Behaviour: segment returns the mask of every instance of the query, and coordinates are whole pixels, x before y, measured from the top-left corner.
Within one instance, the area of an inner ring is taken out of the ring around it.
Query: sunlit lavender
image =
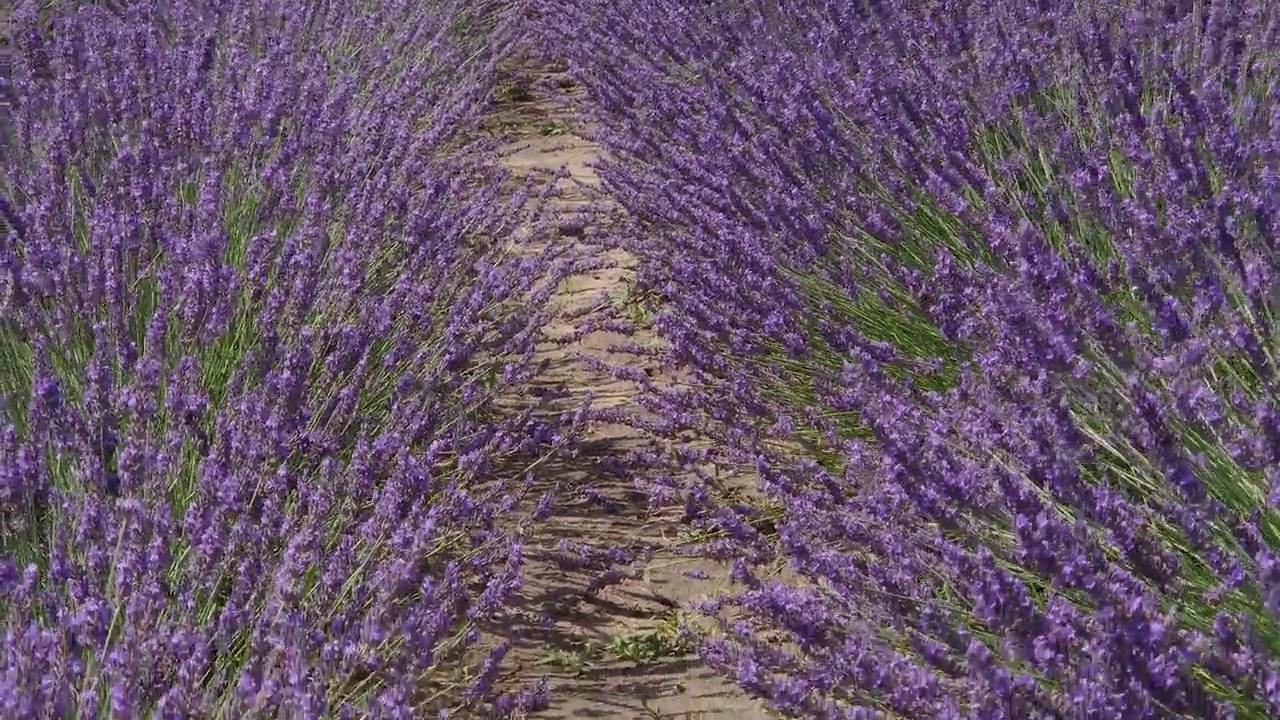
[[[766,3],[583,2],[546,23],[547,42],[561,43],[595,100],[593,117],[613,158],[602,174],[636,223],[619,242],[636,254],[673,362],[694,378],[686,387],[649,395],[672,437],[693,429],[718,439],[728,462],[757,469],[765,505],[721,503],[710,485],[657,478],[655,489],[679,499],[719,538],[702,551],[734,563],[741,591],[706,607],[720,624],[704,641],[703,657],[785,714],[798,717],[1147,718],[1271,717],[1280,712],[1280,600],[1276,293],[1280,107],[1275,104],[1280,15],[1273,3]],[[756,579],[777,562],[801,578],[789,583]]]
[[[495,3],[305,3],[20,3],[14,10],[15,108],[0,206],[9,229],[0,248],[0,386],[8,409],[0,436],[0,613],[5,617],[0,702],[4,717],[418,717],[441,712],[524,711],[545,703],[545,687],[498,688],[506,645],[479,632],[522,587],[522,528],[548,509],[547,499],[532,496],[523,468],[569,435],[526,412],[498,414],[494,398],[530,381],[535,337],[558,272],[548,255],[508,253],[514,224],[527,220],[521,197],[498,196],[503,175],[474,131],[511,34],[509,16]]]
[[[1267,718],[1280,716],[1280,218],[1280,6],[1271,2],[1060,2],[661,0],[107,3],[22,0],[13,10],[0,200],[0,617],[0,717],[527,717],[555,703],[554,684],[510,658],[535,530],[558,506],[539,481],[547,457],[571,450],[591,418],[633,422],[662,448],[604,461],[690,525],[685,553],[716,562],[731,583],[683,631],[703,662],[786,718],[922,718]],[[503,64],[521,53],[566,61],[584,92],[578,118],[607,152],[598,174],[628,218],[581,234],[637,260],[635,287],[588,324],[656,333],[667,382],[630,366],[613,370],[640,387],[619,410],[561,416],[528,403],[543,367],[538,351],[572,252],[529,242],[545,219],[481,130]],[[710,461],[755,481],[731,494]],[[616,514],[622,505],[589,487],[580,493]],[[623,550],[581,545],[615,564]]]

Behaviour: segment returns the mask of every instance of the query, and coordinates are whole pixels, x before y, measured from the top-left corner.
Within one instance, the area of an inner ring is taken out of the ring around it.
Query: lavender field
[[[792,0],[17,0],[0,21],[0,519],[0,718],[709,718],[1185,720],[1280,718],[1280,2],[1265,0],[874,1]]]

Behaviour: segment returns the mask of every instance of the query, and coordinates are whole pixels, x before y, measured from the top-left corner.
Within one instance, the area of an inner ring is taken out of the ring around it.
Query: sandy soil
[[[589,486],[610,498],[614,512],[605,512],[598,500],[569,490],[559,513],[541,529],[533,545],[541,549],[527,569],[525,594],[530,612],[551,618],[555,625],[525,635],[516,655],[525,675],[552,677],[553,707],[540,717],[694,720],[735,717],[747,720],[769,717],[759,703],[701,665],[697,657],[681,646],[673,629],[688,603],[716,595],[724,586],[726,569],[676,554],[680,528],[674,520],[648,515],[644,496],[634,490],[629,479],[610,472],[610,460],[649,443],[640,430],[624,425],[599,423],[591,429],[582,454],[551,470],[566,487]],[[579,92],[564,77],[544,69],[519,71],[526,81],[497,108],[491,126],[509,139],[505,163],[519,177],[568,169],[553,211],[567,219],[579,218],[587,207],[607,218],[611,203],[600,195],[592,165],[601,152],[574,124],[572,105]],[[599,407],[628,405],[638,388],[595,371],[582,356],[639,366],[658,381],[657,368],[643,358],[608,351],[624,337],[606,332],[591,333],[564,347],[550,340],[574,331],[583,312],[600,304],[602,297],[623,297],[627,291],[634,261],[621,251],[597,246],[594,250],[617,264],[572,277],[561,286],[556,301],[560,316],[548,326],[543,355],[552,362],[540,383],[569,391],[562,407],[574,407],[590,391]],[[584,593],[590,574],[563,571],[551,557],[561,539],[606,546],[651,546],[657,549],[643,565],[633,565],[626,580],[592,595]],[[590,224],[584,237],[577,230],[546,241],[590,244]],[[643,328],[629,340],[645,347],[660,341]],[[709,579],[694,579],[689,572],[705,574]]]

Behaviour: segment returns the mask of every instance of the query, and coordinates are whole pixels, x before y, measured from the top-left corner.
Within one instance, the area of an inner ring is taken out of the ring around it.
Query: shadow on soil
[[[674,552],[681,526],[675,519],[661,519],[650,514],[646,495],[634,488],[627,467],[618,461],[644,443],[628,428],[618,427],[615,436],[588,440],[575,454],[550,461],[539,469],[537,495],[554,488],[559,501],[553,516],[534,530],[529,540],[523,599],[511,613],[512,624],[488,629],[496,635],[513,639],[512,656],[522,681],[548,676],[552,687],[552,707],[539,716],[554,718],[643,718],[669,720],[717,717],[737,700],[723,679],[703,667],[686,638],[679,631],[679,615],[687,601],[705,593],[704,585],[684,576],[683,562]],[[613,581],[598,587],[605,577]]]

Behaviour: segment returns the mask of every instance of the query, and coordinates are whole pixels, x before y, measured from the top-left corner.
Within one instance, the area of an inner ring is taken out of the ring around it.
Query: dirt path
[[[716,595],[727,571],[676,554],[680,529],[675,521],[649,515],[645,499],[622,472],[610,472],[617,457],[649,443],[640,431],[626,425],[599,423],[592,428],[580,456],[550,470],[562,485],[560,511],[539,532],[527,572],[525,594],[531,613],[543,617],[545,626],[525,635],[516,652],[525,674],[552,677],[553,706],[541,717],[694,720],[735,717],[744,720],[770,717],[758,704],[735,687],[703,667],[675,630],[680,616],[690,602]],[[512,139],[505,163],[518,176],[567,169],[553,210],[569,229],[546,242],[580,243],[615,265],[583,273],[564,282],[556,299],[560,316],[549,326],[542,352],[551,365],[540,382],[569,391],[560,408],[571,409],[590,392],[597,407],[624,407],[635,397],[636,387],[593,370],[581,354],[636,366],[652,377],[657,371],[642,358],[609,352],[609,347],[627,339],[646,347],[659,341],[645,329],[630,338],[598,331],[564,345],[553,342],[578,328],[581,314],[608,298],[625,296],[635,262],[621,251],[589,245],[592,226],[610,213],[612,204],[595,190],[599,183],[591,166],[601,151],[576,128],[570,104],[580,91],[563,76],[542,69],[533,74],[541,82],[506,87],[492,125]],[[555,559],[565,541],[609,547],[653,547],[652,556],[629,566],[626,579],[590,595],[584,589],[596,573],[567,569]]]

